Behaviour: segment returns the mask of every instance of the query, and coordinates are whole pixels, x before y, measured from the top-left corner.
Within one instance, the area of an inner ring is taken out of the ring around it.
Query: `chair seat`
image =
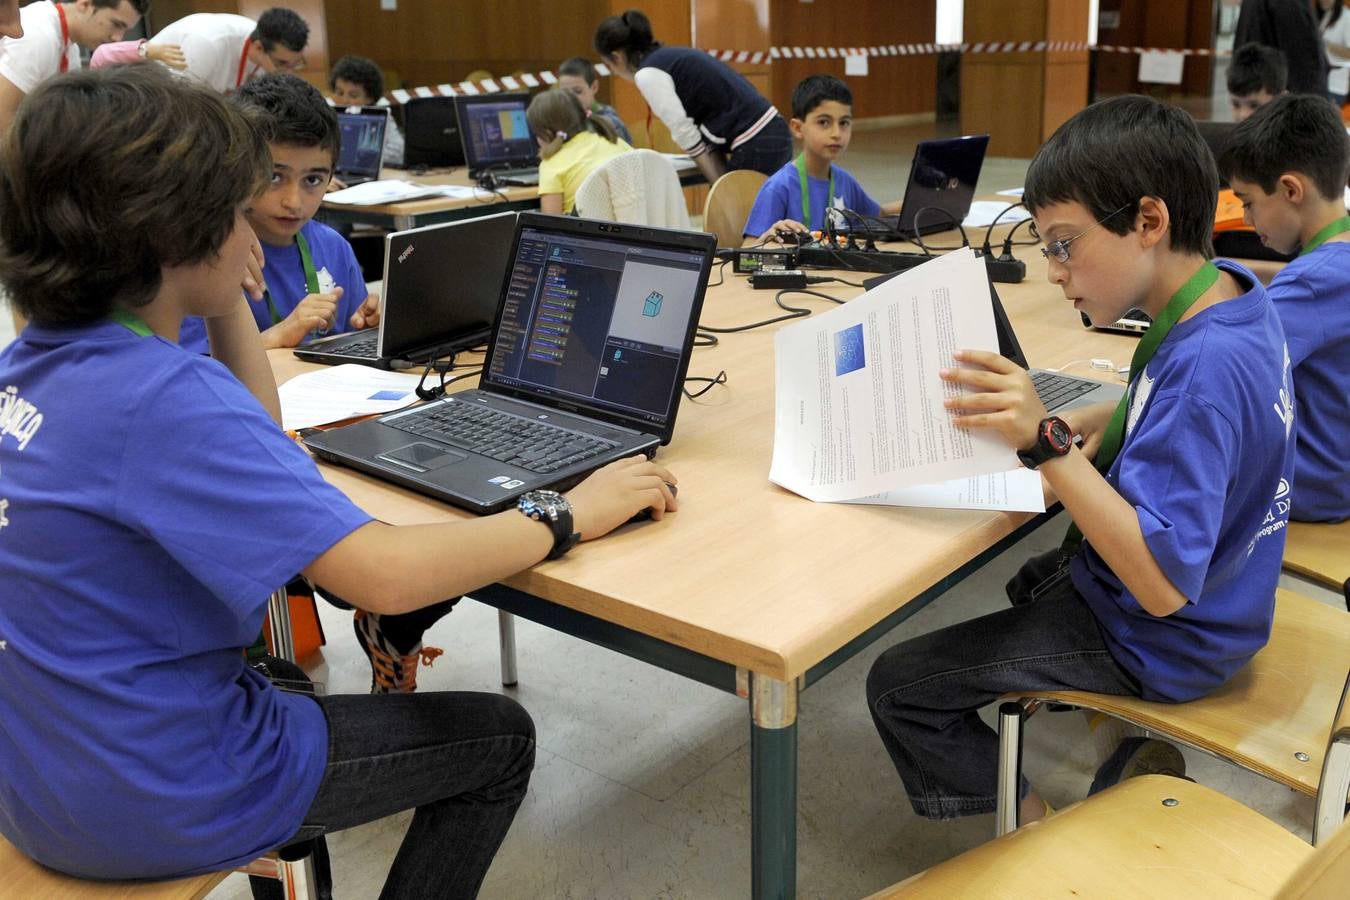
[[[1283,563],[1284,568],[1338,592],[1344,592],[1350,584],[1350,520],[1333,524],[1323,523],[1291,522],[1288,528]]]
[[[1274,628],[1269,642],[1237,676],[1213,694],[1184,704],[1155,703],[1134,698],[1073,691],[1039,691],[1016,695],[1007,699],[1031,698],[1098,710],[1228,760],[1309,796],[1316,796],[1329,732],[1328,712],[1336,710],[1350,663],[1350,614],[1290,591],[1278,590]]]
[[[1167,776],[1141,776],[1127,781],[1045,819],[973,849],[872,896],[877,898],[1095,898],[1195,898],[1272,897],[1313,853],[1310,846],[1260,814],[1206,787]]]
[[[63,900],[197,900],[204,897],[231,873],[224,871],[168,881],[122,881],[106,882],[82,880],[50,870],[33,861],[7,841],[0,837],[0,900],[33,900],[37,898],[59,898]]]

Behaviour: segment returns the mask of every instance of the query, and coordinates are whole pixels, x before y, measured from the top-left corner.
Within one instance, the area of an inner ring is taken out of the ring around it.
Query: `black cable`
[[[1041,242],[1035,231],[1034,222],[1030,217],[1015,224],[1005,237],[1002,251],[1004,255],[1010,255],[1012,247],[1017,246],[1033,246]],[[1030,224],[1029,233],[1033,234],[1033,238],[1028,241],[1018,242],[1014,242],[1012,238],[1018,228],[1025,224]]]
[[[813,276],[808,278],[808,284],[817,284],[831,282],[838,282],[852,287],[865,288],[865,284],[857,282],[853,282],[837,276]]]
[[[774,299],[777,306],[785,310],[787,314],[758,322],[737,326],[720,328],[703,325],[699,325],[699,330],[719,334],[743,332],[768,325],[793,319],[808,316],[813,312],[810,308],[788,306],[782,302],[782,297],[787,294],[805,294],[827,300],[837,304],[842,304],[846,301],[820,292],[808,289],[786,289],[777,292]]]
[[[696,330],[695,339],[692,345],[694,347],[712,347],[718,345],[719,340],[715,335],[705,332],[701,326]]]
[[[718,282],[709,282],[707,286],[708,288],[720,286],[724,283],[724,272],[726,264],[732,260],[724,258],[717,261],[714,265],[717,266]]]
[[[681,390],[686,397],[692,400],[702,396],[719,384],[727,384],[727,375],[725,370],[720,370],[718,374],[712,377],[702,376],[686,376],[685,382],[696,382],[705,383],[704,387],[697,391],[693,392],[682,386]]]
[[[998,223],[1003,216],[1012,210],[1023,205],[1023,201],[1020,200],[1008,205],[998,213],[987,227],[983,243],[983,250],[986,254],[991,252],[990,241],[993,229]],[[1013,229],[1014,231],[1020,222],[1015,224]]]
[[[915,239],[918,244],[924,251],[926,255],[932,255],[932,251],[948,252],[970,246],[969,240],[962,223],[949,211],[938,207],[922,207],[916,214],[914,219]],[[924,213],[930,211],[941,212],[960,232],[963,243],[958,247],[930,247],[924,243],[920,226],[920,220]]]

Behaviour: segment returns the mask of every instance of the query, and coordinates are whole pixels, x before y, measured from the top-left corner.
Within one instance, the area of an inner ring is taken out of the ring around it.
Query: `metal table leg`
[[[515,619],[514,615],[503,610],[499,610],[499,630],[501,682],[505,686],[513,686],[517,684],[517,661],[514,623]]]
[[[795,898],[796,884],[797,713],[798,688],[796,682],[784,682],[750,673],[751,734],[752,896],[756,898]]]

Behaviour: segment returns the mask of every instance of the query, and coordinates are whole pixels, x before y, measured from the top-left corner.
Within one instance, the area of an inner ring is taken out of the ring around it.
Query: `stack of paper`
[[[960,394],[959,388],[939,378],[938,369],[953,366],[956,349],[998,350],[985,266],[968,248],[918,266],[838,308],[779,330],[775,338],[776,394],[775,436],[770,480],[811,500],[914,506],[1045,511],[1038,473],[1023,468],[1007,442],[994,431],[955,428],[943,400]]]
[[[295,376],[279,387],[283,429],[293,430],[336,422],[356,416],[387,412],[412,403],[417,399],[415,389],[419,379],[417,375],[391,372],[356,364],[344,364]]]
[[[326,194],[325,202],[348,205],[378,205],[436,196],[472,196],[474,188],[459,186],[429,185],[400,180],[380,180],[368,182]]]

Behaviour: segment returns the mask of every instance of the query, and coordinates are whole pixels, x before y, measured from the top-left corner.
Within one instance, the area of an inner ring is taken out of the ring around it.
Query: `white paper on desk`
[[[326,194],[324,198],[326,202],[347,205],[377,205],[441,195],[445,186],[419,184],[395,179],[368,182]]]
[[[954,428],[942,401],[960,391],[938,377],[938,369],[952,365],[952,353],[959,348],[998,350],[985,267],[968,248],[949,253],[897,276],[838,308],[781,329],[775,336],[775,434],[770,480],[811,500],[840,502],[908,487],[1015,469],[1019,465],[1014,453],[995,432]]]
[[[1045,512],[1045,506],[1041,478],[1038,472],[1023,467],[1012,471],[955,479],[935,484],[918,486],[855,499],[847,502],[861,504],[952,509],[977,509],[1007,511]]]
[[[1001,190],[996,192],[997,195],[1021,198],[1024,193],[1024,187],[1017,187]]]
[[[355,364],[345,364],[297,375],[279,387],[283,428],[291,430],[331,423],[356,416],[393,411],[416,400],[415,388],[419,379],[417,375],[391,372]]]
[[[478,189],[472,186],[462,185],[441,185],[436,188],[437,194],[455,199],[473,199],[477,194]]]
[[[1023,207],[1008,208],[1010,204],[998,201],[974,201],[962,224],[967,227],[982,227],[989,226],[997,219],[999,225],[1011,225],[1031,217],[1030,213]]]

